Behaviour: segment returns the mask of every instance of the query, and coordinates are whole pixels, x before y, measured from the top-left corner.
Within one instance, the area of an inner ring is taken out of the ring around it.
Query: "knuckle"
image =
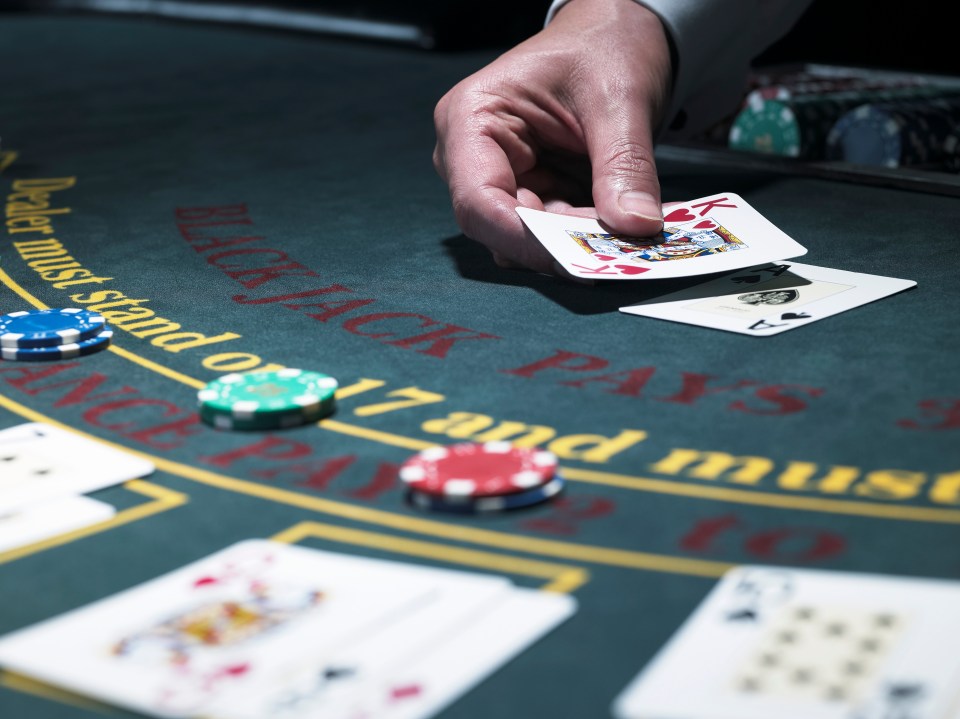
[[[449,93],[439,100],[434,108],[433,115],[433,120],[435,128],[439,131],[444,126],[448,112],[449,100]]]
[[[605,170],[609,173],[619,175],[642,176],[656,176],[656,171],[652,148],[642,143],[628,139],[621,139],[607,147],[605,154],[606,160],[604,164]]]
[[[478,239],[475,235],[474,228],[476,227],[477,211],[474,203],[462,193],[454,189],[451,194],[451,201],[455,219],[464,234],[472,239]]]
[[[497,116],[493,110],[485,104],[477,103],[464,112],[460,119],[464,127],[468,128],[470,135],[476,137],[493,137],[499,132],[503,124],[503,120]]]

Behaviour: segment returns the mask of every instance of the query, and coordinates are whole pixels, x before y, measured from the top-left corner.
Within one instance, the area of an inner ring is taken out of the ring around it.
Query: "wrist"
[[[610,80],[615,82],[618,77],[628,78],[647,85],[649,98],[655,102],[661,112],[665,111],[671,97],[678,60],[677,49],[670,32],[661,18],[644,4],[635,0],[555,0],[548,16],[547,33],[562,35],[567,44],[610,56],[620,63],[609,68]]]

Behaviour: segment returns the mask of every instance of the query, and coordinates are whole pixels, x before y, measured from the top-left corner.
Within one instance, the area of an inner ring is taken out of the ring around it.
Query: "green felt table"
[[[0,363],[0,426],[49,421],[150,457],[158,471],[142,480],[95,494],[118,508],[116,519],[87,532],[0,555],[0,632],[13,630],[117,592],[246,538],[268,538],[363,556],[506,575],[519,585],[573,593],[580,605],[574,617],[445,711],[444,717],[598,717],[731,565],[753,563],[929,577],[960,575],[960,389],[958,382],[957,200],[948,197],[666,160],[660,166],[664,200],[681,200],[729,190],[740,194],[809,250],[809,264],[914,279],[918,288],[777,337],[757,338],[620,314],[618,307],[678,287],[629,282],[590,287],[496,267],[486,251],[460,234],[432,163],[432,107],[446,89],[493,57],[491,52],[446,55],[317,37],[121,19],[9,16],[0,25],[0,187],[5,197],[28,190],[49,206],[32,221],[8,215],[0,244],[0,311],[76,305],[101,308],[117,331],[111,351],[61,363]],[[414,451],[435,444],[488,438],[545,446],[558,454],[569,486],[557,501],[527,511],[473,518],[421,513],[405,505],[395,468]],[[273,433],[220,433],[198,422],[196,389],[221,374],[271,365],[297,366],[334,375],[342,386],[336,415],[314,426]],[[46,718],[101,716],[104,711],[3,676],[0,716]],[[61,271],[36,260],[64,257]]]

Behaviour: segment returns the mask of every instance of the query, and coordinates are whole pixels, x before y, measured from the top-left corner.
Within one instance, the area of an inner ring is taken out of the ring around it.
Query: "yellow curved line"
[[[45,699],[58,702],[78,708],[96,712],[109,716],[120,716],[119,711],[115,707],[40,681],[22,674],[6,671],[0,671],[0,685],[16,691],[33,695]]]
[[[7,273],[0,266],[0,281],[21,298],[36,309],[49,309],[49,307],[37,298],[28,292]]]
[[[826,499],[815,497],[765,493],[721,487],[696,485],[676,481],[652,479],[590,470],[565,468],[561,470],[565,479],[647,492],[782,509],[809,511],[856,516],[952,524],[960,523],[960,510],[913,506],[887,505],[851,500]]]
[[[0,565],[55,547],[63,545],[79,539],[106,531],[156,514],[186,504],[189,499],[185,494],[141,480],[131,480],[123,485],[128,490],[149,497],[152,501],[122,510],[110,519],[98,523],[0,553]]]
[[[789,509],[866,517],[951,524],[960,523],[960,510],[925,507],[888,505],[850,500],[823,499],[815,497],[795,496],[721,487],[712,487],[669,480],[659,480],[592,470],[564,468],[564,477],[570,480],[639,491],[781,509]],[[353,425],[336,420],[327,419],[319,421],[318,426],[326,430],[417,452],[437,444],[432,442]],[[147,369],[179,382],[198,389],[205,385],[201,381],[170,369],[117,346],[111,346],[110,350],[118,355]],[[38,309],[47,309],[46,305],[32,295],[0,268],[0,280],[19,296]],[[165,460],[144,454],[158,465]],[[187,477],[179,470],[172,473]]]
[[[111,345],[108,350],[129,361],[139,365],[144,368],[173,380],[197,389],[201,389],[206,386],[206,383],[166,367],[115,345]]]
[[[439,443],[416,439],[381,431],[355,426],[335,420],[327,419],[319,421],[318,426],[323,429],[396,447],[413,451],[419,451],[436,446]]]
[[[18,153],[14,151],[5,151],[0,153],[0,174],[8,167],[14,163],[18,157]]]
[[[374,524],[406,532],[442,538],[454,542],[480,544],[522,553],[534,554],[622,567],[712,577],[718,576],[732,566],[726,563],[577,544],[449,524],[301,494],[296,492],[224,475],[131,449],[119,444],[107,441],[47,417],[0,394],[0,406],[33,421],[47,423],[149,460],[162,471],[210,486],[262,499],[359,522]]]
[[[146,369],[183,384],[199,389],[204,387],[205,383],[140,356],[115,345],[111,345],[108,350],[121,357]],[[0,281],[21,298],[36,309],[50,309],[47,305],[31,294],[0,267]]]
[[[589,572],[577,567],[464,548],[331,525],[310,521],[294,525],[270,538],[275,541],[294,544],[308,538],[317,538],[446,562],[514,574],[550,579],[542,590],[563,593],[572,592],[589,580]]]

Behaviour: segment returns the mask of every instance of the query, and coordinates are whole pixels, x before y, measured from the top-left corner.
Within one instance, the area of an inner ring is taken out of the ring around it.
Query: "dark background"
[[[959,31],[944,18],[945,5],[923,0],[907,3],[884,0],[815,0],[793,31],[759,58],[762,63],[807,62],[853,65],[886,69],[898,69],[954,75],[960,74],[960,55],[953,49]],[[542,25],[549,0],[483,0],[479,2],[461,2],[445,0],[283,0],[268,2],[261,0],[193,0],[192,4],[234,5],[239,7],[268,5],[275,7],[329,14],[341,17],[373,19],[416,24],[424,28],[436,49],[448,50],[509,46],[536,32]],[[75,9],[88,4],[92,0],[0,0],[0,8],[9,10],[38,9]]]
[[[901,2],[857,0],[815,0],[789,34],[758,58],[756,64],[798,61],[955,75],[960,74],[960,56],[955,50],[958,34],[956,23],[948,23],[944,15],[946,6],[929,2]]]

